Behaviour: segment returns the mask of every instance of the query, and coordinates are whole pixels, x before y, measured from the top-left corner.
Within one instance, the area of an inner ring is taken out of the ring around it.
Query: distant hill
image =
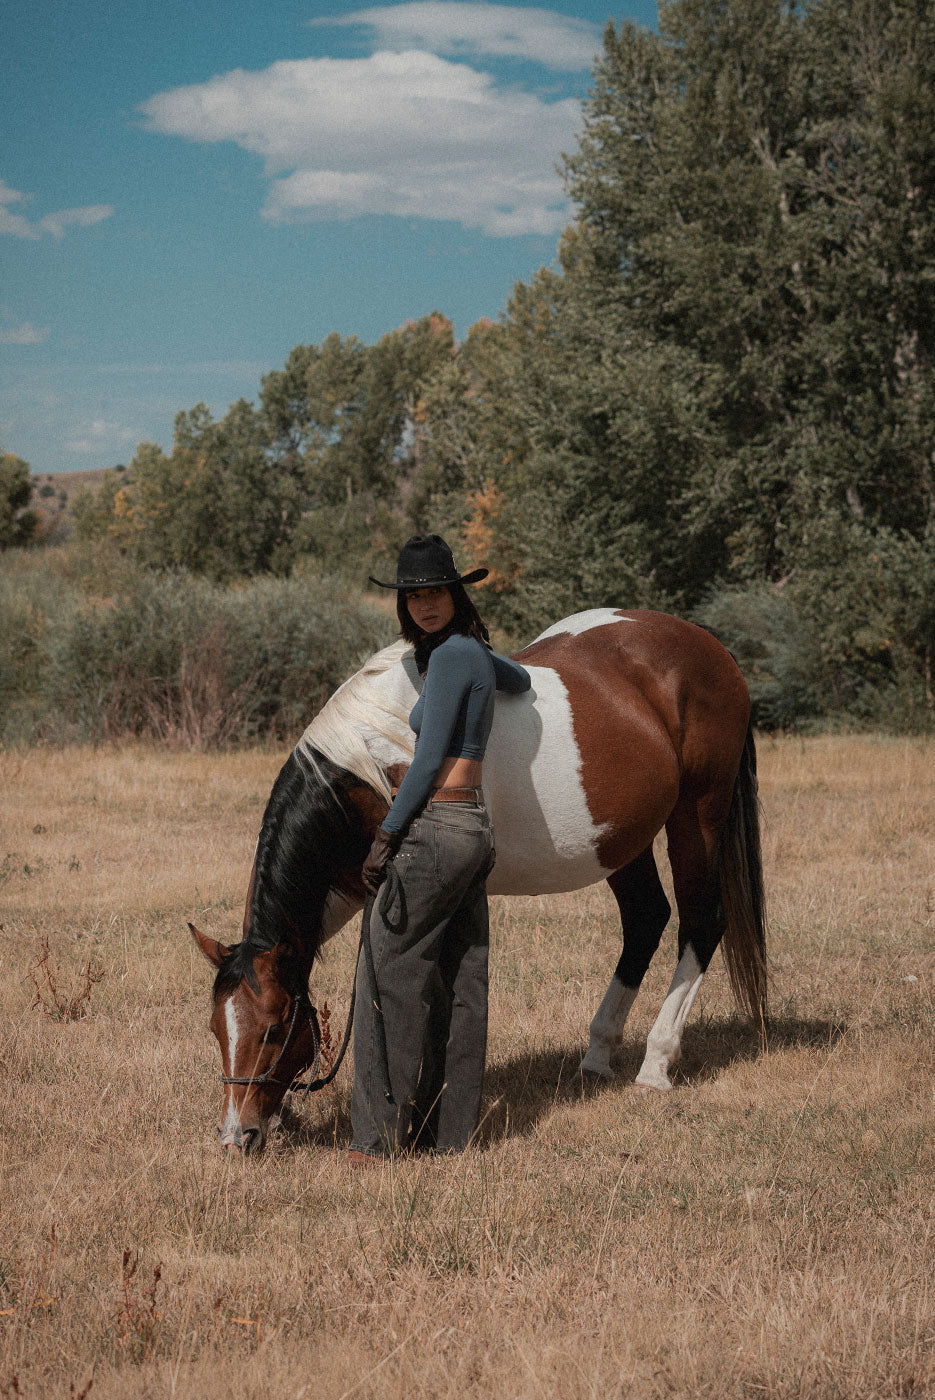
[[[106,478],[114,474],[119,469],[112,467],[70,472],[42,473],[33,476],[33,486],[34,504],[44,504],[59,499],[63,491],[68,505],[79,491],[85,488],[96,490]],[[42,489],[51,485],[52,492]]]
[[[41,520],[40,535],[47,542],[61,542],[67,535],[71,526],[70,512],[75,496],[83,489],[97,490],[106,478],[117,472],[117,467],[81,471],[33,474],[32,479],[33,494],[29,507],[39,511]]]

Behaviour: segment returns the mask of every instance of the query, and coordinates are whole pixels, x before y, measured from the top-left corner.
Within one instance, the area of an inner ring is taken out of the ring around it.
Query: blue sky
[[[622,10],[596,0],[570,0],[558,8],[435,1],[362,7],[291,0],[253,0],[236,7],[218,0],[171,0],[158,7],[145,0],[6,0],[0,114],[0,448],[23,456],[37,473],[128,463],[141,439],[170,446],[174,413],[204,400],[219,415],[238,397],[255,398],[262,373],[281,366],[294,344],[320,341],[332,330],[368,341],[435,308],[452,318],[459,336],[479,317],[499,314],[514,283],[554,257],[557,238],[570,213],[554,166],[561,150],[571,150],[602,27],[608,17],[655,25],[656,0],[627,0]]]

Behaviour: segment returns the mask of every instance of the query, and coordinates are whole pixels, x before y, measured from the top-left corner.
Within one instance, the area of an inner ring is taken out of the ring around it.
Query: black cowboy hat
[[[440,536],[433,534],[425,536],[414,536],[407,540],[400,552],[397,565],[397,580],[395,584],[384,583],[370,575],[370,581],[383,588],[400,590],[405,589],[414,589],[459,583],[475,583],[487,577],[489,570],[485,568],[478,568],[459,576],[450,547]]]

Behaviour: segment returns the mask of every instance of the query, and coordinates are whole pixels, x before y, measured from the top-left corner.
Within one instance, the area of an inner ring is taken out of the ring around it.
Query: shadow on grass
[[[758,1059],[762,1052],[759,1034],[751,1024],[735,1015],[707,1020],[687,1027],[682,1040],[682,1055],[677,1071],[676,1082],[702,1083],[712,1080],[733,1063]],[[778,1015],[770,1018],[767,1039],[767,1053],[778,1053],[784,1050],[808,1047],[832,1048],[847,1029],[841,1018],[803,1018],[790,1015]]]
[[[305,1100],[300,1094],[284,1111],[281,1124],[276,1136],[280,1144],[290,1151],[316,1147],[344,1152],[350,1147],[352,1136],[350,1117],[350,1086],[323,1091]]]
[[[614,1076],[610,1081],[577,1074],[584,1044],[575,1044],[511,1058],[488,1068],[485,1083],[485,1118],[481,1133],[482,1142],[495,1142],[514,1135],[522,1135],[558,1105],[624,1093],[631,1088],[642,1061],[645,1046],[642,1040],[628,1039],[613,1060]],[[691,1085],[712,1081],[733,1064],[757,1059],[763,1051],[756,1029],[736,1016],[710,1019],[687,1029],[683,1038],[682,1057],[673,1080],[690,1091]],[[771,1053],[808,1046],[831,1048],[846,1030],[840,1020],[778,1016],[770,1021],[768,1048]]]
[[[480,1141],[485,1145],[524,1135],[541,1119],[561,1105],[620,1095],[630,1090],[643,1059],[644,1041],[629,1038],[613,1062],[615,1074],[609,1081],[577,1072],[585,1046],[579,1042],[514,1056],[487,1067]],[[675,1084],[690,1091],[692,1085],[713,1081],[732,1064],[755,1060],[763,1053],[759,1036],[749,1023],[734,1015],[709,1019],[687,1028],[683,1038],[682,1056],[674,1077]],[[285,1114],[278,1138],[287,1151],[321,1146],[344,1152],[352,1142],[349,1109],[350,1085],[329,1092],[326,1104],[314,1099],[305,1107],[301,1101]],[[846,1029],[842,1020],[780,1016],[770,1020],[768,1044],[769,1053],[804,1047],[832,1048]]]

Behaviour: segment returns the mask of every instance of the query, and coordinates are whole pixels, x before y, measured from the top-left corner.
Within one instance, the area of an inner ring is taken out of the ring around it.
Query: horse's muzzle
[[[222,1147],[232,1153],[241,1153],[245,1156],[255,1153],[259,1153],[265,1145],[265,1133],[261,1127],[257,1126],[243,1128],[239,1126],[235,1129],[225,1134],[219,1128],[218,1133]]]

